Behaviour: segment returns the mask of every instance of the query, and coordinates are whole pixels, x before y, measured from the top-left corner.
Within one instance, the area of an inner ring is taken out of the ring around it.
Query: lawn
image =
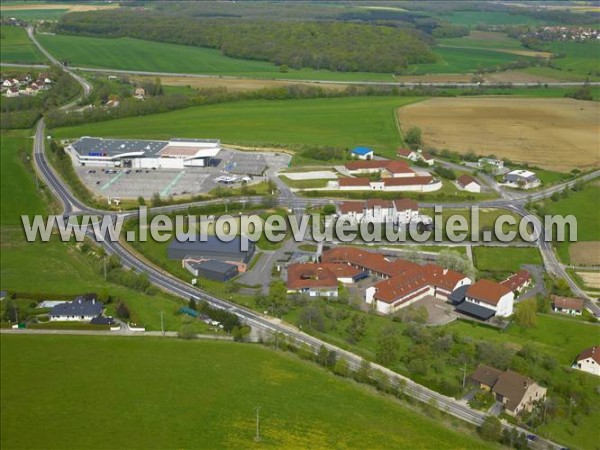
[[[464,73],[472,73],[481,68],[486,68],[503,64],[515,61],[524,57],[489,49],[471,48],[437,47],[434,52],[440,59],[435,63],[412,65],[402,73],[403,75],[412,74]]]
[[[391,74],[358,72],[341,72],[319,71],[310,69],[292,70],[286,73],[281,73],[276,65],[266,62],[232,58],[222,55],[220,50],[148,41],[130,38],[103,38],[57,35],[38,35],[39,41],[49,52],[59,59],[66,59],[74,66],[160,72],[210,74],[264,78],[337,80],[369,80],[392,81]]]
[[[300,361],[290,355],[276,353],[263,347],[244,344],[150,338],[136,338],[72,336],[2,336],[2,448],[106,448],[108,435],[123,448],[251,448],[264,446],[294,448],[370,447],[387,448],[484,448],[486,444],[474,438],[443,427],[439,422],[419,415],[355,383],[339,379],[317,367]],[[261,405],[260,417],[261,444],[255,443],[255,407]],[[47,427],[48,417],[62,424],[57,427]]]
[[[30,40],[27,35],[25,29],[13,26],[2,26],[0,29],[0,61],[7,63],[42,63],[46,61],[43,56]]]
[[[21,214],[27,214],[31,215],[47,213],[47,206],[37,194],[36,189],[35,176],[28,160],[31,156],[33,142],[30,138],[31,133],[28,129],[18,131],[5,131],[0,135],[2,148],[0,154],[0,190],[2,194],[2,199],[0,203],[0,225],[5,226],[21,225]]]
[[[515,272],[521,269],[521,264],[542,264],[542,258],[537,247],[490,247],[478,246],[473,248],[473,257],[476,269],[486,272],[497,272],[501,275],[510,272]]]
[[[59,138],[75,138],[86,135],[91,136],[155,139],[168,139],[174,137],[216,137],[227,143],[268,146],[277,145],[305,145],[332,146],[344,148],[365,145],[372,147],[384,155],[393,156],[397,148],[402,142],[397,130],[394,111],[399,107],[420,100],[412,97],[345,97],[347,98],[291,100],[260,100],[233,102],[195,107],[166,113],[140,117],[135,117],[57,129],[52,133]]]

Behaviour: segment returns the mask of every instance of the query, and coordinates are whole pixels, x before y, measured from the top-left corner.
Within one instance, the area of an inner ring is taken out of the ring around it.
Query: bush
[[[193,325],[189,324],[185,324],[181,326],[181,327],[178,331],[177,336],[178,338],[188,340],[195,339],[196,337],[196,333],[193,327]]]

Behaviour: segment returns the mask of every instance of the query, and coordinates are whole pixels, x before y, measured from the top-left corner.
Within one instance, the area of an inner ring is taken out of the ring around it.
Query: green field
[[[317,367],[300,361],[291,355],[279,354],[259,346],[218,342],[186,341],[155,338],[121,338],[53,336],[2,336],[2,420],[2,448],[106,448],[108,439],[121,448],[251,448],[268,446],[284,448],[486,448],[483,442],[449,429],[353,382],[341,380]],[[260,443],[255,442],[255,407],[261,404]],[[48,426],[49,419],[61,426]]]
[[[539,250],[535,247],[498,247],[474,246],[472,250],[473,254],[475,267],[481,271],[494,273],[496,272],[501,276],[508,272],[515,272],[521,269],[521,264],[533,264],[538,265],[543,264]]]
[[[573,73],[583,75],[598,75],[600,72],[599,60],[600,54],[600,43],[594,42],[581,43],[567,42],[553,42],[547,46],[548,51],[558,54],[564,54],[564,57],[554,59],[553,63],[568,73]]]
[[[436,63],[420,64],[412,65],[401,74],[439,74],[462,73],[473,73],[479,69],[486,68],[512,62],[525,57],[488,49],[472,48],[440,47],[436,47],[435,52],[439,59]]]
[[[472,31],[470,35],[457,38],[446,38],[438,39],[437,42],[442,45],[457,47],[484,48],[497,49],[523,50],[524,49],[518,40],[510,37],[504,33]]]
[[[125,38],[112,39],[58,35],[39,35],[38,39],[43,46],[58,59],[68,59],[71,65],[89,67],[161,72],[211,74],[266,78],[341,80],[372,80],[393,81],[390,74],[358,72],[340,72],[318,71],[310,69],[291,70],[287,73],[281,73],[276,65],[266,62],[231,58],[223,55],[219,50]]]
[[[0,29],[0,61],[7,63],[42,63],[46,60],[29,39],[26,32],[23,28],[11,26],[2,26]]]
[[[224,142],[251,145],[312,145],[346,147],[365,145],[372,147],[384,155],[393,156],[401,141],[395,122],[395,108],[420,100],[418,98],[380,97],[350,97],[346,98],[271,101],[263,100],[233,102],[189,108],[172,112],[141,117],[134,117],[54,130],[54,135],[59,138],[75,138],[86,135],[91,136],[155,139],[167,139],[173,137],[217,137]]]
[[[454,11],[438,16],[441,18],[448,21],[454,25],[467,26],[473,28],[480,24],[493,25],[536,25],[543,22],[527,15],[517,14],[511,14],[501,11]]]
[[[2,193],[2,200],[0,204],[0,226],[12,226],[21,225],[21,214],[43,214],[47,212],[47,206],[38,195],[32,166],[28,166],[32,151],[31,131],[11,131],[1,133],[0,172],[0,189]]]
[[[29,9],[17,10],[3,9],[1,12],[1,18],[15,18],[27,21],[48,20],[56,20],[69,11],[68,8],[62,9],[43,9],[43,5],[40,5],[40,9]]]

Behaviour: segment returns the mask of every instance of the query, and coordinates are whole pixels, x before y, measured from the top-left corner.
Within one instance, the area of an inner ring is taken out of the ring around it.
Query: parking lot
[[[187,167],[183,169],[136,169],[82,166],[75,166],[76,171],[85,185],[95,194],[106,197],[131,198],[143,197],[148,199],[157,193],[164,198],[171,196],[175,197],[205,194],[219,185],[218,178],[228,175],[236,178],[236,182],[226,184],[232,187],[240,186],[243,178],[250,174],[249,186],[266,180],[265,175],[254,175],[258,173],[264,173],[267,167],[273,167],[277,170],[288,165],[290,157],[284,154],[277,155],[259,152],[241,152],[227,149],[223,149],[215,156],[210,167]]]

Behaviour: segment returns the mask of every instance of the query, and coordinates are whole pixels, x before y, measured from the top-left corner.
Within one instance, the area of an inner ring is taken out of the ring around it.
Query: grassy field
[[[343,147],[366,145],[374,148],[382,155],[393,156],[401,141],[395,122],[394,110],[400,106],[415,102],[419,98],[379,97],[349,97],[347,98],[269,101],[265,100],[234,102],[196,107],[167,113],[141,117],[135,117],[79,126],[56,129],[53,133],[60,138],[73,138],[85,135],[128,138],[137,137],[148,139],[167,139],[173,137],[217,137],[224,142],[251,145],[313,145]]]
[[[435,52],[439,59],[436,63],[432,63],[412,65],[401,74],[423,74],[427,73],[432,74],[455,73],[472,73],[481,68],[486,68],[503,64],[515,61],[521,57],[516,55],[488,49],[472,48],[440,47],[436,47]]]
[[[23,28],[11,26],[2,26],[0,29],[0,61],[7,63],[42,63],[46,60],[29,39],[26,32]]]
[[[404,130],[413,125],[422,128],[425,145],[440,149],[448,149],[466,153],[471,151],[477,154],[491,154],[559,172],[569,171],[574,168],[589,169],[600,166],[600,155],[597,150],[600,144],[600,103],[572,99],[476,97],[472,98],[436,98],[398,109],[399,122]],[[569,158],[562,158],[565,148],[569,148]],[[456,125],[477,123],[477,127],[465,127]]]
[[[498,273],[499,276],[503,276],[507,273],[519,271],[522,264],[543,264],[539,250],[535,247],[495,247],[475,246],[473,249],[474,263],[476,268],[480,271],[491,273]]]
[[[569,42],[553,42],[547,46],[548,50],[556,54],[564,54],[564,57],[554,59],[554,63],[568,73],[579,74],[585,76],[593,74],[598,75],[599,71],[598,59],[600,52],[600,44],[596,42],[579,43]]]
[[[15,226],[21,224],[21,214],[27,214],[31,215],[47,213],[47,206],[38,195],[32,168],[26,164],[32,153],[32,141],[30,137],[31,131],[16,131],[2,132],[1,136],[2,148],[0,154],[0,189],[2,193],[2,200],[0,204],[0,226]]]
[[[391,74],[356,72],[340,72],[318,71],[310,69],[291,70],[287,73],[281,73],[276,65],[266,62],[232,58],[222,55],[219,50],[125,38],[112,39],[58,35],[39,35],[38,40],[51,53],[60,59],[68,59],[72,65],[90,67],[162,72],[212,74],[266,78],[345,80],[373,80],[392,81]]]
[[[529,16],[521,14],[511,14],[501,11],[476,11],[456,11],[448,13],[444,13],[441,17],[455,25],[459,25],[474,28],[479,24],[494,25],[536,25],[542,23],[541,21]]]
[[[21,10],[5,9],[0,10],[0,16],[3,18],[15,18],[27,21],[48,20],[58,20],[63,15],[69,11],[68,9],[43,9],[42,5],[39,9],[23,9]]]
[[[247,448],[270,446],[293,448],[372,447],[387,448],[486,448],[483,442],[449,429],[355,383],[341,380],[317,367],[300,361],[291,355],[279,354],[265,348],[246,344],[160,339],[48,336],[2,336],[2,448],[106,448],[108,435],[123,448]],[[261,443],[254,443],[256,405],[261,405]],[[46,427],[49,417],[61,423],[61,427]],[[95,426],[89,426],[91,416]]]
[[[577,241],[580,242],[600,241],[600,229],[598,225],[600,222],[600,186],[596,183],[587,183],[582,191],[576,192],[571,191],[568,198],[562,198],[556,202],[547,199],[543,204],[545,214],[568,216],[566,215],[574,215],[577,220]],[[556,243],[556,248],[559,256],[563,262],[578,264],[578,259],[577,254],[573,255],[570,254],[571,249],[577,247],[577,252],[596,252],[597,247],[587,247],[584,245],[572,245],[568,242]]]

